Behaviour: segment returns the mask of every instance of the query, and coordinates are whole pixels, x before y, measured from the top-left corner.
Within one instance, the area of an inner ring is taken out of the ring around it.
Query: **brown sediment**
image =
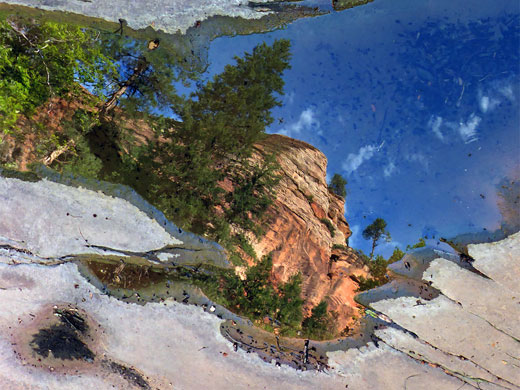
[[[167,277],[164,270],[157,269],[149,265],[133,264],[122,259],[119,261],[106,262],[97,260],[82,260],[83,264],[87,266],[90,271],[98,278],[100,282],[110,288],[119,288],[136,290],[148,287],[155,284],[160,283],[165,281]]]

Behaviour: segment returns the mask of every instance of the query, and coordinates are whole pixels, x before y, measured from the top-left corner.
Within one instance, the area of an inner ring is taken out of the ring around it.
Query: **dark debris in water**
[[[130,383],[142,389],[150,390],[151,388],[147,381],[143,377],[143,376],[134,369],[115,362],[108,360],[103,360],[102,362],[103,366],[107,368],[112,372],[119,375]]]
[[[284,364],[299,370],[316,370],[323,371],[329,368],[327,355],[319,343],[314,342],[310,340],[282,338],[258,329],[253,329],[247,326],[233,325],[231,321],[227,321],[221,325],[221,332],[226,338],[232,342],[235,351],[239,348],[249,353],[255,353],[266,362],[270,363],[274,360],[277,366]]]
[[[86,322],[77,312],[72,309],[55,309],[53,314],[59,318],[59,322],[48,327],[39,330],[33,337],[31,344],[32,349],[39,355],[45,358],[47,358],[51,352],[55,359],[69,360],[77,359],[87,361],[93,361],[95,355],[83,341],[88,329]]]

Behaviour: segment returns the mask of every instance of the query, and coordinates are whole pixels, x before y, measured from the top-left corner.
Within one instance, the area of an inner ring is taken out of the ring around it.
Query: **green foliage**
[[[369,260],[367,264],[369,268],[369,270],[371,277],[367,278],[361,277],[360,280],[358,291],[362,291],[377,287],[382,285],[388,282],[388,279],[386,277],[386,269],[389,262],[382,257],[383,256],[378,255],[374,260]]]
[[[175,61],[168,61],[168,53],[148,52],[142,42],[134,42],[108,34],[100,37],[89,30],[49,23],[27,25],[0,23],[0,129],[12,126],[20,114],[28,115],[52,97],[63,97],[80,83],[91,88],[103,100],[103,91],[116,96],[122,110],[113,110],[111,118],[86,110],[77,110],[72,120],[61,123],[63,131],[50,136],[41,146],[41,153],[46,154],[56,148],[71,145],[53,164],[53,168],[85,176],[128,184],[183,228],[212,237],[224,243],[237,244],[247,253],[255,257],[253,248],[243,235],[231,237],[230,223],[259,235],[263,232],[259,223],[274,197],[273,189],[279,180],[275,155],[269,156],[255,164],[251,158],[253,147],[265,134],[265,127],[272,123],[271,109],[279,105],[279,97],[283,92],[282,72],[289,67],[289,41],[277,40],[270,47],[264,43],[226,67],[223,72],[204,85],[186,101],[176,95],[172,85],[180,76],[175,71]],[[299,329],[302,322],[301,275],[295,275],[275,289],[270,280],[272,261],[268,255],[247,270],[244,281],[230,271],[222,271],[218,276],[196,281],[220,302],[253,319],[269,316],[280,323],[283,331]],[[123,125],[131,115],[148,120],[156,132],[157,138],[138,145],[124,132]],[[181,117],[181,121],[151,115],[157,107],[166,107]],[[147,64],[138,75],[132,73],[137,61]],[[237,264],[243,263],[235,250],[230,250],[232,261]],[[232,190],[226,192],[222,187],[224,179],[232,182]],[[117,93],[126,81],[128,87],[120,98]]]
[[[336,249],[345,250],[348,248],[344,245],[338,244],[333,244],[332,248],[333,250]]]
[[[405,253],[397,247],[396,246],[391,256],[388,260],[388,264],[391,264],[400,260],[404,257]]]
[[[331,237],[334,237],[335,235],[335,229],[332,223],[329,219],[325,218],[323,218],[319,221],[326,225],[331,235]]]
[[[282,329],[294,329],[300,326],[302,318],[302,311],[301,286],[302,280],[300,274],[293,275],[288,282],[280,285],[277,292],[269,280],[272,267],[272,256],[264,256],[257,264],[249,268],[246,273],[246,279],[242,280],[231,272],[222,275],[220,292],[223,296],[228,306],[241,315],[245,315],[254,320],[268,316],[281,323]]]
[[[330,182],[328,187],[330,191],[331,191],[335,194],[343,198],[345,198],[347,194],[346,188],[345,187],[347,183],[347,180],[339,174],[335,173]]]
[[[72,151],[65,156],[65,163],[63,167],[63,172],[71,173],[89,178],[98,178],[103,167],[103,161],[93,153],[87,140],[84,136],[97,122],[97,116],[93,113],[79,109],[75,113],[71,121],[64,123],[64,136],[73,141],[75,145]]]
[[[118,62],[118,74],[106,77],[105,82],[108,87],[108,96],[114,96],[122,87],[126,88],[125,92],[119,97],[117,103],[124,109],[126,117],[136,114],[142,117],[159,109],[165,111],[170,110],[177,114],[181,112],[184,101],[176,92],[173,82],[185,81],[186,77],[197,77],[193,72],[186,71],[183,60],[177,50],[164,50],[162,43],[156,50],[148,50],[148,40],[135,40],[125,35],[113,34],[104,34],[101,43],[105,53]]]
[[[278,180],[276,173],[277,167],[274,156],[266,158],[262,163],[254,164],[248,160],[254,144],[264,135],[265,127],[272,122],[270,110],[279,103],[274,94],[282,94],[283,81],[280,74],[289,66],[289,43],[283,40],[274,42],[271,47],[263,44],[254,49],[252,54],[245,53],[244,58],[236,58],[236,66],[227,65],[223,72],[192,95],[193,99],[184,105],[182,111],[182,123],[164,119],[156,128],[170,142],[156,142],[141,150],[136,158],[140,163],[141,170],[154,172],[156,182],[143,188],[148,199],[155,199],[166,214],[183,227],[199,234],[207,234],[212,237],[219,237],[221,224],[217,221],[220,217],[215,212],[215,207],[227,204],[223,218],[259,235],[262,231],[255,226],[274,197],[273,189]],[[227,194],[219,185],[225,178],[233,183],[233,191]]]
[[[13,128],[20,114],[31,115],[35,109],[53,96],[63,96],[78,83],[90,86],[99,93],[103,88],[103,81],[106,77],[117,73],[115,68],[114,61],[103,53],[98,41],[98,35],[91,30],[49,22],[41,23],[34,22],[30,24],[10,20],[0,22],[0,130],[7,131]]]
[[[365,278],[361,275],[359,282],[357,291],[359,292],[369,290],[380,286],[381,285],[379,281],[373,278]]]
[[[427,246],[426,245],[424,238],[421,237],[416,244],[412,245],[413,246],[407,245],[406,249],[407,251],[423,247]]]
[[[279,285],[279,309],[275,315],[275,319],[289,328],[299,328],[301,324],[303,316],[302,313],[302,307],[304,302],[301,296],[302,275],[299,273],[290,277],[287,283]]]
[[[311,316],[305,318],[302,324],[302,329],[305,337],[319,340],[328,338],[335,334],[336,330],[336,316],[328,312],[328,307],[327,302],[323,300],[311,310]]]
[[[363,237],[368,240],[368,239],[372,239],[372,248],[370,256],[372,260],[374,252],[376,246],[378,245],[378,241],[383,238],[388,242],[392,240],[389,232],[386,228],[387,224],[385,220],[381,218],[376,218],[372,224],[368,225],[362,233]]]
[[[263,161],[258,164],[253,165],[247,159],[242,163],[234,176],[234,190],[226,195],[225,199],[228,206],[226,213],[226,220],[239,226],[244,229],[250,230],[254,232],[256,236],[260,236],[261,232],[254,221],[260,220],[263,214],[273,202],[274,196],[274,188],[280,180],[280,176],[276,173],[279,167],[275,159],[275,155],[268,155]]]
[[[244,235],[239,233],[240,234],[235,235],[235,238],[237,243],[242,249],[246,254],[254,259],[256,259],[256,253],[254,249],[249,241]]]
[[[370,261],[368,265],[370,272],[374,279],[375,279],[382,282],[387,280],[386,279],[385,277],[386,273],[386,268],[388,264],[388,262],[381,255],[377,255],[375,259]]]
[[[193,100],[188,104],[183,114],[183,121],[189,123],[187,130],[198,135],[210,133],[207,137],[211,141],[212,151],[216,159],[228,158],[230,154],[237,158],[250,155],[251,146],[263,136],[265,128],[273,122],[271,109],[281,105],[275,94],[283,94],[284,82],[281,75],[289,66],[290,53],[289,49],[290,45],[288,40],[276,40],[271,47],[264,43],[255,47],[252,53],[245,53],[243,58],[235,57],[236,64],[226,66],[223,72],[215,77],[198,91],[192,95]]]
[[[355,250],[357,255],[359,256],[363,263],[363,264],[368,265],[371,260],[370,257],[365,254],[362,249],[358,249],[356,250]]]

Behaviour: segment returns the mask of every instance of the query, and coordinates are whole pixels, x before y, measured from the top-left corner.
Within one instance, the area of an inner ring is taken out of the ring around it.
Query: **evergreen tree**
[[[252,151],[252,146],[265,134],[265,127],[272,122],[271,109],[280,104],[276,96],[283,93],[282,72],[289,67],[289,41],[281,40],[268,47],[265,43],[256,47],[252,54],[246,53],[243,58],[235,58],[237,64],[226,66],[225,70],[192,95],[192,99],[182,107],[182,123],[167,120],[160,129],[162,137],[169,138],[168,142],[157,143],[149,149],[148,158],[161,180],[161,184],[152,188],[153,197],[160,197],[167,209],[167,214],[186,228],[198,233],[207,232],[208,226],[220,226],[215,220],[214,207],[223,203],[224,192],[219,184],[225,177],[234,183],[234,194],[228,195],[229,209],[226,216],[234,222],[244,223],[244,227],[249,228],[247,221],[265,210],[272,197],[271,189],[276,182],[274,161],[267,159],[265,163],[256,166],[247,161]]]
[[[370,259],[372,260],[375,249],[378,244],[379,240],[384,238],[387,242],[391,242],[391,238],[390,234],[386,228],[387,224],[385,220],[381,218],[376,218],[372,224],[368,225],[362,233],[363,237],[368,240],[368,239],[372,239],[372,247],[370,255]]]
[[[299,273],[290,277],[287,283],[283,284],[279,287],[280,296],[279,309],[276,318],[281,323],[290,327],[295,328],[299,327],[302,321],[303,316],[302,313],[302,307],[304,302],[301,296],[302,275]]]
[[[190,123],[188,130],[192,133],[205,136],[210,141],[209,145],[216,159],[221,159],[231,156],[238,158],[249,155],[251,151],[251,146],[263,136],[266,127],[273,122],[271,110],[281,104],[277,96],[283,94],[284,81],[281,76],[285,70],[289,68],[290,45],[288,40],[276,40],[271,47],[263,43],[254,48],[252,53],[245,53],[243,58],[235,57],[236,65],[227,65],[222,73],[216,76],[202,88],[192,95],[193,100],[186,108],[182,119]]]
[[[397,247],[396,246],[391,256],[388,260],[388,264],[391,264],[400,260],[404,257],[405,253]]]
[[[347,183],[347,180],[341,176],[342,175],[335,173],[330,182],[328,187],[330,191],[331,191],[335,194],[343,198],[345,198],[347,194],[346,188],[345,187]]]
[[[335,330],[335,319],[328,312],[328,306],[327,302],[323,300],[317,305],[313,308],[311,312],[311,316],[305,318],[302,324],[302,328],[306,337],[316,339],[322,339],[329,335],[334,334]]]

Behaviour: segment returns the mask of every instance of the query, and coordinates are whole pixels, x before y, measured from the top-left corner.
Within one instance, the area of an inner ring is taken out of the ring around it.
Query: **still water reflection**
[[[387,221],[394,240],[379,249],[387,256],[395,246],[405,247],[422,236],[435,237],[498,229],[505,222],[519,229],[518,199],[510,193],[518,190],[520,157],[519,76],[519,7],[517,2],[469,1],[399,1],[378,1],[346,11],[298,21],[281,30],[266,34],[216,39],[209,50],[210,73],[219,72],[231,57],[261,42],[283,37],[292,40],[292,69],[285,74],[286,92],[283,106],[275,110],[276,121],[269,130],[301,139],[317,146],[329,159],[328,174],[340,173],[348,179],[347,218],[354,232],[349,244],[367,251],[369,247],[360,232],[378,216]],[[504,192],[509,193],[509,202],[504,202]]]

